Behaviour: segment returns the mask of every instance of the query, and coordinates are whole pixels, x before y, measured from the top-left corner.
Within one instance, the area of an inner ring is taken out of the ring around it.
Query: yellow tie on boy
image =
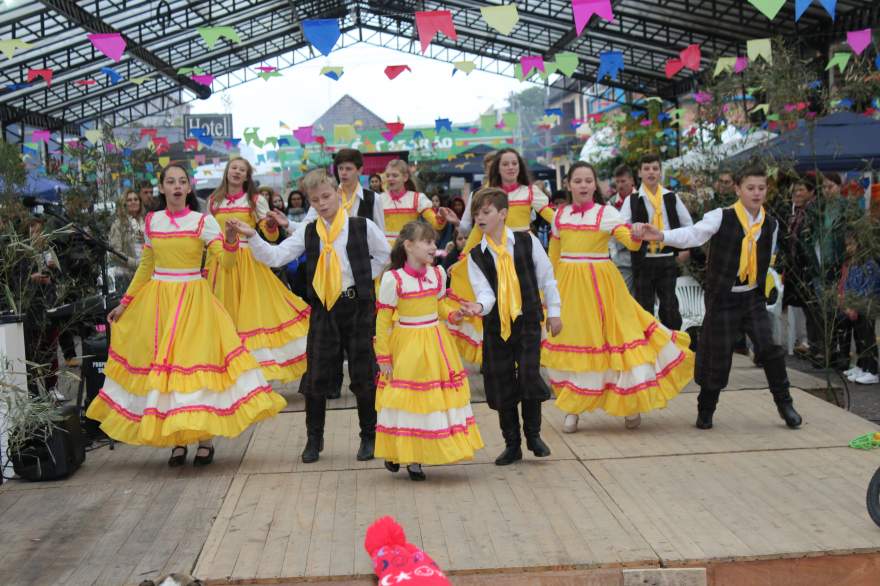
[[[750,226],[746,209],[740,201],[738,201],[732,206],[741,225],[745,234],[742,241],[741,246],[738,274],[739,280],[750,285],[754,285],[757,281],[757,243],[758,233],[760,232],[766,216],[762,208],[759,213],[759,221]]]
[[[664,224],[662,211],[663,207],[662,189],[658,183],[657,190],[653,192],[645,185],[643,185],[645,194],[652,206],[654,211],[651,223],[661,233],[664,229]],[[655,253],[664,246],[659,242],[652,242],[649,246],[650,252]]]
[[[329,312],[342,293],[342,274],[341,265],[333,243],[342,231],[347,218],[344,208],[339,208],[328,230],[325,221],[320,217],[316,223],[317,232],[321,242],[321,250],[312,283],[316,294]]]
[[[501,329],[501,338],[506,341],[510,337],[512,322],[521,315],[522,303],[519,283],[512,257],[506,246],[503,236],[502,244],[496,244],[487,233],[486,238],[489,247],[496,255],[497,289],[497,303]]]

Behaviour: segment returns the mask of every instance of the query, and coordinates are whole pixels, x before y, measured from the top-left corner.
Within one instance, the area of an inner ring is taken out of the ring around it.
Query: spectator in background
[[[437,239],[436,244],[437,250],[441,255],[445,255],[446,246],[450,243],[454,241],[457,225],[450,222],[447,222],[442,229],[437,231]],[[445,195],[435,194],[431,196],[432,203],[435,213],[439,213],[440,208],[448,207],[449,202]]]
[[[158,209],[159,202],[158,198],[154,194],[154,188],[151,182],[147,181],[144,181],[138,184],[138,194],[142,202],[145,215],[148,212]]]
[[[145,218],[146,212],[142,200],[137,192],[130,190],[123,197],[117,205],[117,213],[110,229],[109,242],[112,248],[125,256],[128,260],[124,262],[115,255],[109,255],[116,291],[122,293],[127,289],[139,264],[145,240]]]
[[[466,207],[464,199],[461,197],[456,197],[452,199],[450,207],[456,214],[459,218],[463,217]]]
[[[297,190],[293,190],[288,194],[287,216],[290,221],[298,224],[302,222],[308,211],[308,204],[303,192]]]
[[[719,208],[728,207],[734,204],[737,200],[734,177],[732,172],[728,170],[721,170],[714,184],[714,208]]]
[[[616,191],[609,197],[608,204],[619,210],[627,202],[627,198],[635,191],[635,182],[632,170],[627,165],[620,165],[614,170],[614,175]],[[631,255],[629,250],[613,237],[610,241],[610,257],[622,276],[630,294],[634,293]]]
[[[451,277],[448,273],[450,268],[459,260],[467,240],[467,235],[461,231],[457,230],[456,229],[453,241],[448,243],[446,247],[446,255],[442,262],[442,265],[447,273],[447,285]]]
[[[276,210],[280,212],[285,215],[287,214],[286,205],[285,207],[284,200],[280,194],[273,192],[269,203],[270,210]]]
[[[369,189],[373,191],[378,194],[382,193],[384,191],[382,177],[378,174],[374,173],[369,176]]]

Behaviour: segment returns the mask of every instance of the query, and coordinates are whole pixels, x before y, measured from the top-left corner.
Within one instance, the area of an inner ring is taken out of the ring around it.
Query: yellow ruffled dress
[[[547,195],[539,187],[518,185],[510,189],[505,189],[508,195],[508,214],[505,226],[514,231],[529,231],[531,224],[531,214],[533,210],[548,222],[552,221],[554,210],[550,207]],[[469,279],[467,267],[467,257],[472,248],[481,242],[483,235],[482,230],[474,224],[460,256],[460,260],[450,268],[451,282],[448,298],[451,304],[450,312],[458,309],[462,301],[475,301],[475,296]],[[467,362],[478,365],[482,363],[482,343],[483,335],[482,318],[478,316],[463,319],[459,324],[449,324],[450,333],[454,337],[461,356]],[[469,199],[468,206],[472,202],[473,194]]]
[[[378,363],[393,365],[392,377],[380,376],[376,396],[377,419],[375,457],[401,464],[418,463],[428,465],[443,464],[472,459],[474,452],[484,446],[471,409],[468,378],[445,324],[448,313],[444,302],[446,275],[441,267],[430,267],[420,276],[408,268],[386,272],[382,277],[377,306],[377,327],[375,345]],[[392,320],[396,310],[397,322]]]
[[[414,191],[407,191],[399,193],[384,192],[380,195],[385,221],[385,233],[389,246],[393,246],[399,233],[406,224],[421,218],[428,222],[436,230],[441,230],[445,225],[445,219],[438,216],[434,211],[431,201],[425,194]]]
[[[289,290],[266,265],[256,261],[248,247],[247,239],[242,236],[234,265],[228,268],[215,265],[210,267],[209,277],[215,294],[230,314],[245,345],[258,361],[266,378],[284,383],[299,379],[306,370],[306,337],[308,332],[310,308],[307,303]],[[213,207],[212,213],[224,230],[227,219],[236,218],[255,228],[259,224],[268,237],[277,239],[278,229],[268,230],[265,225],[269,206],[263,197],[257,196],[253,213],[244,193],[228,196],[221,204]]]
[[[541,362],[547,370],[558,408],[566,412],[575,414],[600,408],[615,416],[633,415],[664,407],[693,378],[694,355],[688,348],[690,341],[686,333],[669,330],[642,308],[629,293],[621,275],[609,258],[609,240],[612,235],[631,250],[637,250],[640,244],[632,239],[630,227],[622,223],[618,211],[611,206],[591,205],[579,210],[569,204],[559,209],[552,224],[550,255],[562,300],[562,333],[543,340]]]
[[[274,392],[263,376],[257,362],[243,345],[227,312],[213,294],[201,271],[202,252],[207,244],[209,257],[225,264],[234,263],[235,245],[225,251],[217,222],[209,216],[186,210],[178,216],[164,210],[149,214],[146,219],[145,244],[139,267],[122,302],[128,307],[111,329],[111,342],[103,387],[88,409],[86,416],[99,422],[107,435],[123,443],[164,447],[190,444],[216,436],[234,437],[255,422],[277,414],[286,404],[283,398]]]

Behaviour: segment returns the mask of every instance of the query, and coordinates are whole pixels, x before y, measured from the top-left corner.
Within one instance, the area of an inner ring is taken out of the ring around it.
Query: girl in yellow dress
[[[542,189],[533,183],[526,163],[515,149],[507,148],[496,151],[490,160],[484,159],[484,164],[489,163],[487,173],[488,186],[501,188],[507,193],[509,205],[506,226],[514,231],[529,231],[531,223],[533,211],[548,222],[552,221],[554,212],[550,205],[549,199]],[[455,308],[463,301],[474,301],[474,296],[468,276],[467,267],[467,256],[471,249],[482,241],[483,232],[474,225],[460,257],[462,260],[450,269],[451,283],[449,297]],[[463,359],[474,364],[482,364],[482,319],[478,316],[464,318],[460,324],[451,324],[450,328]],[[468,207],[462,222],[467,230],[473,223],[469,200]]]
[[[387,191],[381,194],[381,199],[384,212],[386,237],[390,245],[394,244],[402,227],[408,223],[421,218],[427,222],[436,230],[442,230],[448,220],[457,225],[459,220],[453,211],[443,206],[435,212],[430,199],[424,194],[417,191],[411,180],[407,163],[399,159],[394,159],[387,164],[385,174]]]
[[[625,417],[627,428],[637,428],[641,420],[640,413],[663,407],[693,378],[694,359],[687,334],[667,329],[631,297],[621,275],[609,258],[608,240],[613,236],[630,250],[637,250],[641,243],[633,240],[630,227],[622,223],[618,211],[612,206],[601,205],[593,199],[601,199],[595,169],[585,162],[576,162],[567,175],[573,203],[559,208],[552,223],[550,254],[562,299],[562,323],[581,325],[563,329],[560,335],[547,338],[542,344],[542,365],[547,368],[557,407],[566,412],[562,430],[569,433],[576,431],[579,413],[600,408],[612,415]]]
[[[201,260],[206,245],[209,258],[227,266],[235,262],[236,239],[231,246],[222,240],[219,226],[213,218],[194,211],[197,205],[186,170],[173,164],[160,173],[160,209],[145,218],[145,244],[139,267],[120,305],[107,315],[113,331],[103,387],[86,414],[99,422],[108,436],[125,443],[163,447],[175,445],[168,465],[179,466],[186,462],[187,444],[200,443],[193,465],[208,465],[214,458],[213,436],[235,437],[253,423],[276,414],[286,405],[283,398],[272,391],[253,356],[246,350],[227,312],[212,293],[208,282],[202,277]]]
[[[209,276],[215,293],[231,316],[245,345],[258,361],[266,379],[289,382],[301,377],[306,367],[305,352],[310,308],[304,301],[294,294],[264,265],[255,261],[248,245],[247,238],[242,236],[234,265],[228,268],[212,266]],[[228,218],[237,218],[252,227],[258,227],[271,243],[279,238],[278,224],[268,215],[269,209],[268,202],[258,194],[252,177],[253,170],[248,160],[238,157],[230,160],[226,167],[221,184],[209,199],[209,210],[224,230]]]
[[[391,267],[382,277],[377,304],[376,353],[381,372],[376,397],[377,420],[375,456],[384,458],[387,470],[398,472],[401,463],[406,464],[411,480],[426,480],[420,465],[444,464],[473,458],[474,451],[484,446],[471,409],[468,379],[452,340],[443,321],[460,319],[460,315],[450,315],[443,300],[446,292],[446,276],[442,267],[431,266],[436,248],[434,230],[425,223],[411,222],[403,227],[391,253]],[[396,310],[397,321],[392,320]]]

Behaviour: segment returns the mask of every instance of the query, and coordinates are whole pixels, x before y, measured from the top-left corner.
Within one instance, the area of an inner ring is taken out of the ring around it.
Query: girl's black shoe
[[[420,464],[412,464],[407,466],[407,471],[409,475],[410,480],[415,481],[422,481],[426,480],[426,476],[422,469]]]
[[[212,463],[214,458],[214,446],[200,446],[197,451],[197,455],[194,457],[193,464],[194,467],[199,467],[206,466]],[[198,455],[198,450],[204,450],[206,449],[208,450],[208,454],[206,456],[202,456]]]
[[[400,466],[398,463],[390,462],[392,461],[385,460],[384,465],[387,470],[393,473],[399,472]]]
[[[186,460],[187,454],[187,446],[175,446],[172,450],[172,454],[168,461],[169,467],[179,467],[184,465]],[[182,453],[175,455],[175,452],[181,451],[182,449]]]

